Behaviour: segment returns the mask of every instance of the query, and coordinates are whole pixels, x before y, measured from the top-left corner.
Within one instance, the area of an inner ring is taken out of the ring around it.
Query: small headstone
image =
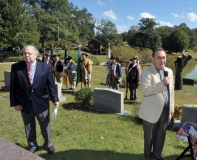
[[[30,152],[21,147],[14,144],[2,138],[0,138],[0,159],[3,160],[46,160],[38,156],[37,155]]]
[[[3,86],[2,85],[1,90],[5,91],[9,91],[10,89],[10,75],[11,71],[10,70],[6,70],[5,72],[4,70],[4,74],[5,86]]]
[[[192,85],[192,87],[195,83],[195,81],[193,79],[183,78],[183,85]]]
[[[60,102],[66,101],[66,97],[64,96],[62,96],[62,89],[61,91],[62,87],[62,84],[56,82],[55,84],[57,88],[58,97]]]
[[[95,109],[101,111],[112,113],[115,113],[123,115],[128,115],[130,112],[128,110],[124,110],[124,97],[123,92],[121,92],[116,90],[105,88],[95,88],[94,91],[94,105],[93,109]]]
[[[182,113],[181,124],[184,124],[186,122],[197,122],[197,113],[196,115],[197,111],[197,105],[193,104],[183,104],[182,109]]]

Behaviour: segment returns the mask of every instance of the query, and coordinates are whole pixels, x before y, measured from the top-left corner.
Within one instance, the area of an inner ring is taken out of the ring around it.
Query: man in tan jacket
[[[81,74],[82,82],[83,82],[85,87],[88,88],[92,87],[91,86],[90,82],[91,78],[92,68],[93,62],[89,59],[86,57],[90,55],[89,54],[85,52],[82,52],[81,54],[82,58],[81,69]]]
[[[153,64],[149,67],[142,71],[140,78],[140,84],[141,90],[144,96],[142,100],[141,105],[138,116],[143,120],[144,140],[144,155],[146,160],[153,160],[153,158],[157,160],[163,160],[162,156],[162,152],[165,140],[166,133],[166,129],[172,116],[174,112],[174,86],[173,73],[170,68],[165,67],[166,61],[166,53],[161,47],[153,52],[152,56],[152,60]]]

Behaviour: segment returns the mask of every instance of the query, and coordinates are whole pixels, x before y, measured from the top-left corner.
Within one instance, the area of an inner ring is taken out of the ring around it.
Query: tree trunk
[[[174,61],[175,65],[176,74],[175,77],[175,90],[182,90],[183,86],[183,80],[182,71],[185,66],[186,66],[190,59],[191,61],[192,57],[191,55],[186,55],[185,56],[184,51],[183,49],[182,56],[178,56],[175,62]]]
[[[181,71],[178,69],[176,69],[175,82],[175,90],[182,90],[183,86],[183,80],[182,71]]]

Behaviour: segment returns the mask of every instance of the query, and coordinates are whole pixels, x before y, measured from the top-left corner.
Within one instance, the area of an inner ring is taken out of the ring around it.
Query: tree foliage
[[[100,19],[102,20],[98,20],[97,23],[96,30],[97,30],[96,34],[96,38],[102,45],[107,46],[109,42],[112,46],[114,45],[118,45],[115,41],[122,38],[121,37],[121,36],[116,35],[118,34],[115,24],[110,21],[105,19]]]
[[[11,46],[14,47],[18,46],[22,46],[26,44],[38,44],[39,37],[39,33],[37,31],[37,24],[35,19],[30,17],[29,13],[29,9],[27,6],[23,5],[21,0],[8,0],[10,1],[5,0],[1,0],[0,3],[0,30],[0,38],[1,36],[0,47],[2,49],[7,48]]]
[[[162,43],[161,37],[157,32],[155,29],[155,28],[157,24],[154,19],[146,18],[142,18],[140,21],[139,26],[139,30],[136,34],[135,32],[134,40],[135,38],[134,46],[137,47],[144,48],[148,48],[152,50],[154,50],[156,48],[161,47]]]
[[[75,5],[67,0],[0,0],[0,48],[5,49],[9,47],[23,46],[27,44],[34,44],[37,46],[41,45],[43,47],[55,47],[57,46],[62,47],[71,46],[77,44],[81,44],[85,47],[87,51],[93,51],[98,50],[98,54],[101,48],[105,53],[109,42],[113,46],[129,45],[131,47],[147,48],[152,50],[158,47],[163,47],[169,50],[178,51],[183,48],[196,49],[197,47],[197,29],[195,28],[191,30],[185,23],[171,27],[163,26],[158,27],[159,24],[152,18],[142,18],[137,25],[131,26],[128,31],[120,34],[118,32],[115,24],[110,21],[105,19],[97,20],[93,16],[85,7],[80,9]],[[181,30],[181,32],[176,34],[177,30]],[[178,40],[176,45],[175,40]]]
[[[168,40],[168,44],[167,44],[166,48],[173,52],[182,52],[183,50],[188,48],[189,44],[189,37],[185,31],[180,28],[176,29],[170,34],[170,36],[166,39]]]

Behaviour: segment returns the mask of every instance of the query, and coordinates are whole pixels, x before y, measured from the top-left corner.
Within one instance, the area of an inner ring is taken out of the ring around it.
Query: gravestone
[[[11,71],[7,70],[5,72],[4,70],[4,74],[5,86],[3,86],[2,85],[1,90],[5,91],[9,91],[10,89],[10,75]]]
[[[195,82],[193,79],[183,78],[183,85],[190,85],[194,86]]]
[[[62,89],[61,91],[62,87],[62,84],[55,82],[55,84],[57,88],[58,97],[60,102],[62,102],[66,101],[66,97],[64,96],[62,96]]]
[[[38,156],[37,155],[30,152],[21,147],[14,144],[2,138],[0,138],[0,160],[46,160]]]
[[[116,90],[105,88],[95,88],[94,91],[94,105],[93,109],[95,109],[101,111],[112,113],[115,113],[123,115],[128,115],[130,112],[128,110],[124,110],[124,98],[123,92],[118,91]]]
[[[197,113],[196,115],[197,111],[197,105],[193,104],[183,104],[182,109],[182,113],[181,124],[184,124],[184,122],[197,122]]]

